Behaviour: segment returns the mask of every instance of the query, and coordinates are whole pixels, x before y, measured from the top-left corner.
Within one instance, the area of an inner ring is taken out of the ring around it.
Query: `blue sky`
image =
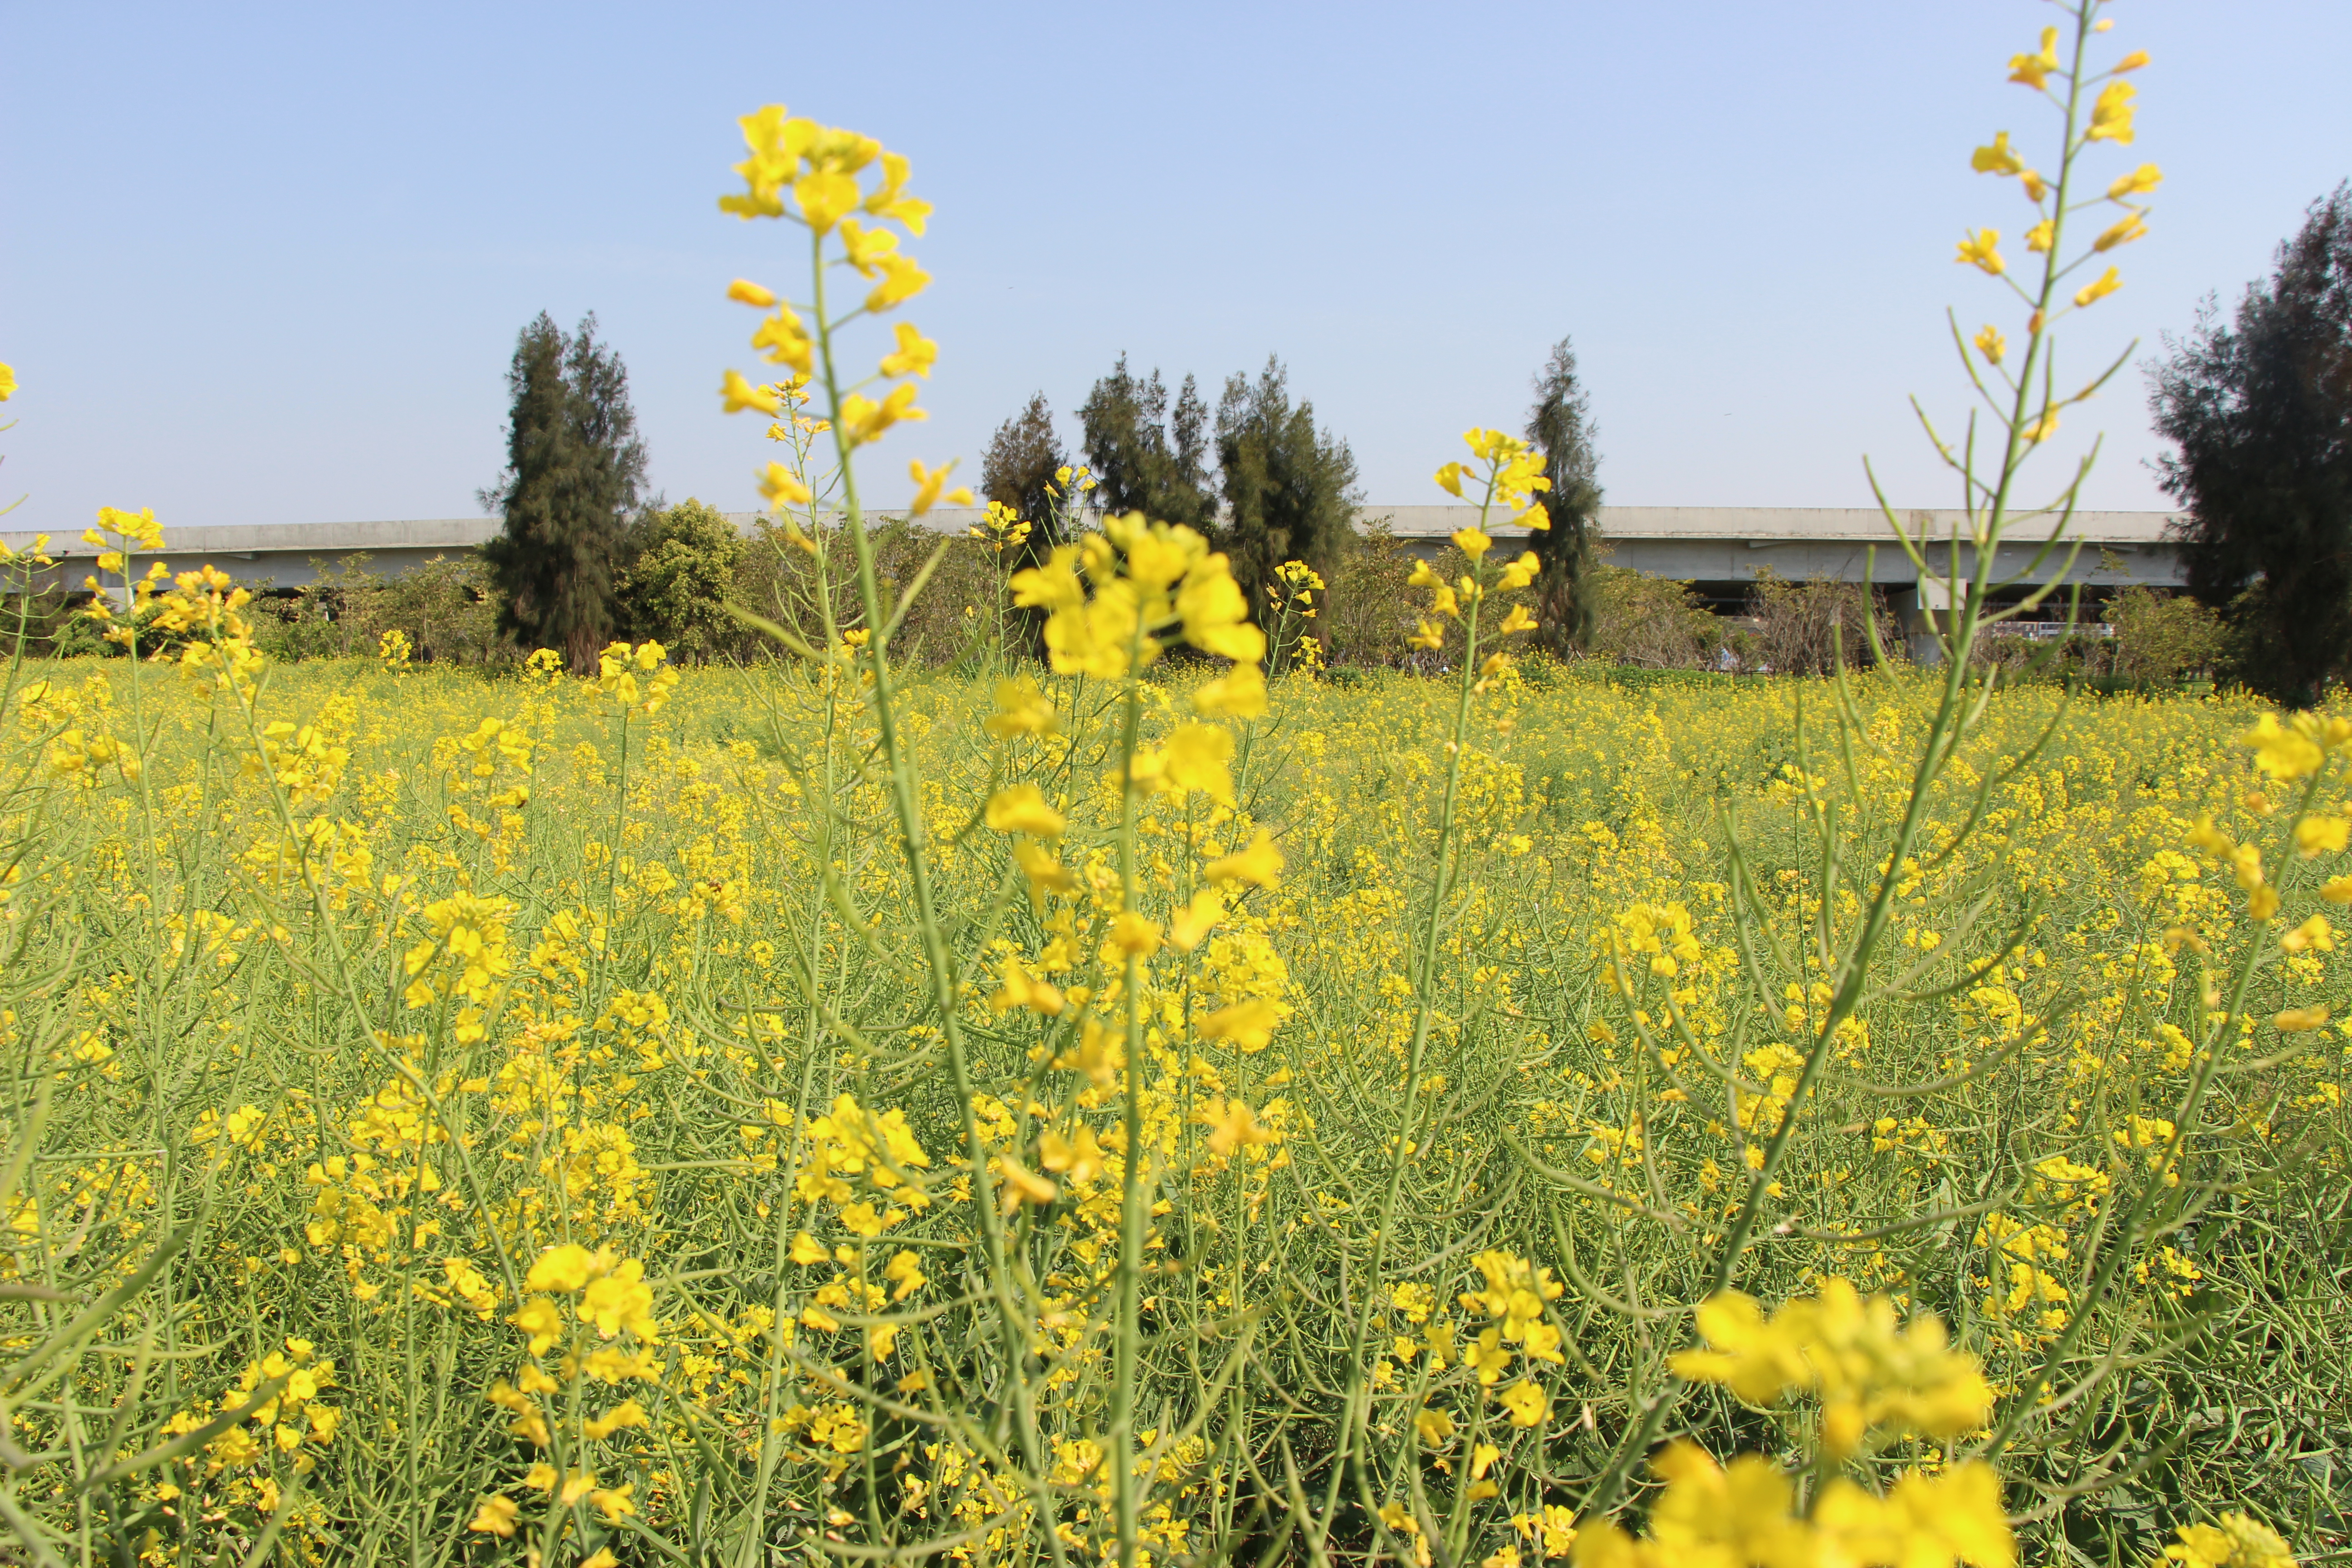
[[[939,209],[916,253],[938,280],[908,311],[943,348],[923,425],[877,447],[880,500],[904,494],[907,458],[977,459],[992,428],[1039,388],[1065,418],[1116,355],[1209,385],[1280,353],[1296,391],[1352,444],[1374,503],[1440,500],[1427,479],[1471,423],[1518,425],[1547,345],[1572,334],[1592,391],[1609,500],[1622,504],[1865,505],[1864,452],[1906,507],[1956,499],[1909,421],[1910,393],[1944,416],[1965,408],[1941,314],[2015,324],[1996,287],[1949,260],[1962,226],[2026,226],[2022,196],[1967,169],[1968,150],[2000,128],[2044,148],[2047,122],[2001,67],[2055,12],[2028,0],[1751,4],[996,5],[770,7],[665,5],[37,6],[12,0],[0,30],[0,354],[20,375],[0,488],[30,497],[8,525],[79,531],[98,505],[152,506],[168,526],[467,515],[500,464],[504,370],[518,328],[541,308],[568,323],[592,309],[626,362],[660,489],[752,507],[761,426],[718,413],[719,371],[756,367],[730,278],[794,283],[784,228],[720,216],[740,114],[768,101],[871,133],[914,159],[915,188]],[[2200,295],[2234,300],[2312,202],[2352,173],[2352,8],[2336,0],[2117,0],[2116,46],[2147,48],[2137,143],[2110,161],[2164,165],[2151,237],[2122,253],[2127,284],[2063,340],[2067,373],[2189,325]],[[2128,372],[2055,445],[2106,431],[2093,505],[2158,506],[2140,379]]]

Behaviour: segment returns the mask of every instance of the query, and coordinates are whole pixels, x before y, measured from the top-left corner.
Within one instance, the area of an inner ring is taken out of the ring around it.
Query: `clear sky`
[[[542,308],[568,324],[593,310],[628,365],[656,487],[733,509],[755,507],[761,424],[718,412],[721,369],[755,369],[749,312],[721,298],[732,276],[795,284],[786,228],[719,214],[740,148],[733,117],[769,101],[870,133],[914,159],[914,188],[939,209],[916,254],[938,279],[908,313],[942,344],[926,425],[879,447],[879,500],[904,495],[907,458],[977,459],[993,426],[1040,388],[1064,420],[1116,355],[1215,384],[1278,353],[1322,419],[1350,441],[1375,504],[1443,500],[1427,480],[1471,423],[1518,426],[1547,345],[1572,334],[1593,395],[1608,500],[1620,504],[1866,505],[1865,452],[1906,507],[1957,500],[1909,422],[1908,394],[1946,416],[1965,408],[1941,311],[2016,325],[1996,286],[1949,259],[1964,224],[2001,227],[2016,258],[2028,209],[2014,185],[1968,173],[1969,149],[2003,128],[2038,154],[2048,121],[2002,67],[2055,12],[2031,0],[1421,5],[1351,4],[739,5],[42,5],[6,0],[0,25],[0,354],[20,375],[0,489],[31,496],[7,525],[78,531],[100,504],[153,507],[168,526],[470,515],[501,463],[505,369],[519,327]],[[2190,324],[2201,294],[2234,300],[2314,201],[2352,173],[2352,7],[2338,0],[2116,0],[2116,46],[2147,48],[2137,143],[2108,162],[2163,165],[2151,237],[2121,253],[2127,283],[2064,340],[2065,373]],[[2158,506],[2141,380],[2129,372],[2061,437],[2106,431],[2092,505]]]

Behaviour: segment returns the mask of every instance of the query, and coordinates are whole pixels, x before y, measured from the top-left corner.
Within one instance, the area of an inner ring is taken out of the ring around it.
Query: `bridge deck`
[[[1913,586],[1920,575],[1896,546],[1885,517],[1870,509],[1613,507],[1601,510],[1599,531],[1611,561],[1648,574],[1696,583],[1710,599],[1734,596],[1764,570],[1792,579],[1871,580],[1892,590]],[[316,582],[320,563],[332,570],[363,553],[372,570],[391,575],[407,572],[437,555],[462,555],[499,532],[496,518],[473,518],[230,526],[168,531],[163,561],[175,572],[208,562],[244,584],[289,589]],[[2173,513],[2111,510],[2075,513],[2068,532],[2084,542],[2071,577],[2095,588],[2136,583],[2169,586],[2181,581],[2176,549],[2166,536]],[[1364,507],[1358,514],[1359,528],[1386,527],[1416,553],[1432,553],[1477,516],[1473,507],[1449,506]],[[2036,562],[2038,542],[2048,536],[2050,519],[2017,524],[1996,563],[2000,574],[2045,581],[2063,565],[2063,552]],[[97,552],[76,538],[52,538],[58,584],[79,586]],[[1901,513],[1906,528],[1946,541],[1966,522],[1954,511],[1914,511]],[[940,508],[920,520],[923,527],[959,533],[985,515],[979,508]],[[30,531],[0,533],[14,549],[30,547]],[[747,534],[759,513],[727,514]]]

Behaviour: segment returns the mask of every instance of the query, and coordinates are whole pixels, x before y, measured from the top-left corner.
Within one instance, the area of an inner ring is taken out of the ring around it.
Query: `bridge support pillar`
[[[1887,592],[1888,603],[1898,621],[1910,661],[1922,668],[1939,666],[1944,655],[1939,637],[1942,615],[1949,609],[1949,596],[1945,584],[1930,579],[1906,586],[1891,587]]]

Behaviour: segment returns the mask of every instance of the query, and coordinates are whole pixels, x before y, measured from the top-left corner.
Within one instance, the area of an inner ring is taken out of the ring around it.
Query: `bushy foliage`
[[[700,662],[717,656],[741,637],[742,628],[728,613],[727,605],[735,595],[738,566],[745,547],[731,521],[716,510],[693,499],[650,511],[628,531],[624,545],[625,562],[614,584],[619,613],[630,638],[660,642],[686,661]]]
[[[2226,631],[2216,613],[2190,595],[2162,592],[2134,584],[2112,597],[2104,610],[2103,620],[2113,632],[2107,662],[2114,675],[2131,683],[2156,685],[2177,682],[2209,673],[2224,652]]]
[[[1404,668],[1423,663],[1408,643],[1416,625],[1418,605],[1408,581],[1418,561],[1411,549],[1395,536],[1390,519],[1373,519],[1338,555],[1327,573],[1326,605],[1321,617],[1328,642],[1328,657],[1334,665]]]
[[[377,652],[384,633],[397,630],[407,639],[413,658],[425,663],[493,664],[513,657],[500,631],[500,602],[488,566],[478,555],[436,556],[410,571],[385,575],[373,571],[371,556],[358,552],[333,563],[313,562],[314,581],[291,593],[268,593],[255,602],[260,645],[273,658],[289,661],[308,658],[367,657]]]
[[[1594,620],[1589,652],[1599,660],[1656,668],[1700,668],[1713,666],[1726,643],[1726,629],[1688,583],[1656,577],[1607,562],[1604,555],[1591,572]]]
[[[938,558],[922,593],[908,605],[898,636],[909,665],[947,665],[969,654],[982,634],[982,623],[999,590],[991,563],[975,540],[943,535],[896,517],[875,525],[869,535],[878,579],[894,605],[901,602],[927,564]],[[832,527],[802,544],[772,521],[763,521],[746,542],[738,576],[738,602],[811,644],[824,643],[823,584],[846,582],[856,572],[855,553],[844,530]],[[772,657],[774,645],[746,626],[732,652],[739,659]],[[864,625],[862,610],[838,604],[839,626],[855,631]]]
[[[1832,581],[1817,575],[1800,580],[1784,578],[1768,569],[1759,573],[1749,591],[1747,611],[1752,624],[1750,641],[1753,659],[1777,672],[1814,676],[1831,674],[1840,668],[1859,668],[1874,662],[1870,622],[1876,619],[1878,648],[1891,658],[1900,657],[1903,639],[1877,589],[1865,584]]]

